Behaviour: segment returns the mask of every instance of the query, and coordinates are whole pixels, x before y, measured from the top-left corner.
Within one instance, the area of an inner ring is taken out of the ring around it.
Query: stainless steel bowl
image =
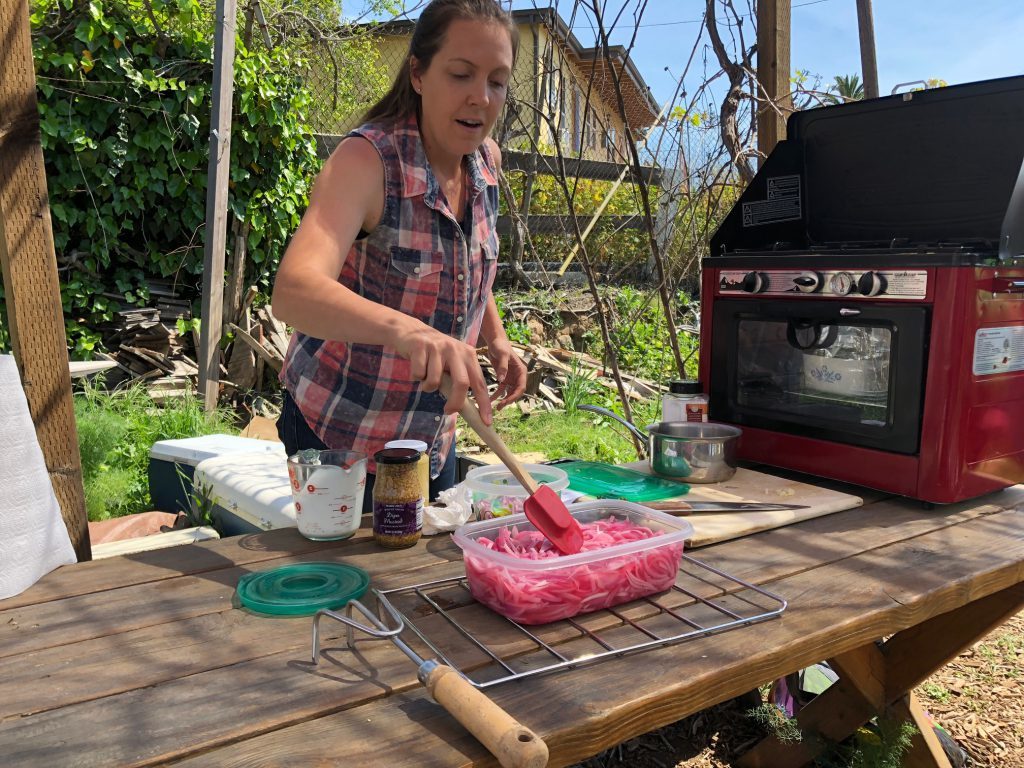
[[[650,466],[655,473],[668,477],[682,479],[689,483],[713,483],[727,480],[734,475],[737,467],[736,452],[738,439],[742,433],[741,429],[729,425],[705,422],[661,422],[647,426]]]

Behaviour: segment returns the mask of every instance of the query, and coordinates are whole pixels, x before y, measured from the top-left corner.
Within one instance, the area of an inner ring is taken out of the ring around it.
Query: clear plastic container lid
[[[530,494],[519,482],[506,466],[499,464],[472,468],[466,475],[465,484],[472,492],[496,496],[519,496],[526,497]],[[555,492],[560,492],[569,486],[568,473],[555,466],[535,464],[521,464],[522,467],[537,483],[547,485]]]
[[[453,541],[466,553],[508,567],[530,571],[551,571],[609,559],[684,542],[693,536],[693,528],[689,521],[629,502],[617,500],[600,500],[587,502],[579,502],[569,506],[569,511],[581,524],[606,519],[613,516],[656,531],[662,535],[623,543],[601,549],[535,560],[520,558],[488,548],[476,541],[482,537],[494,539],[502,528],[515,527],[520,530],[536,530],[523,513],[465,524],[452,533]]]

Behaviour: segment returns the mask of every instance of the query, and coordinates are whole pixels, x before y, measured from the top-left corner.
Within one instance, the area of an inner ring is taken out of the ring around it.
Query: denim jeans
[[[289,393],[285,390],[281,414],[277,422],[278,434],[289,456],[303,449],[328,450],[326,446],[309,426]],[[437,499],[439,493],[455,485],[457,466],[454,442],[439,475],[430,481],[430,494],[431,500]],[[372,491],[375,479],[374,474],[368,474],[364,494],[363,515],[372,513]],[[368,527],[371,523],[364,519],[363,526]]]

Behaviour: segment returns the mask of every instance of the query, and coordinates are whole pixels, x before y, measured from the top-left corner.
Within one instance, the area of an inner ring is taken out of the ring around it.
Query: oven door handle
[[[848,308],[844,307],[839,309],[839,315],[843,317],[858,316],[861,314],[861,310],[856,308]]]
[[[793,348],[803,351],[828,348],[834,343],[838,335],[838,326],[832,323],[802,319],[791,319],[787,324],[787,341]],[[802,339],[796,334],[811,331],[814,335],[809,339]]]

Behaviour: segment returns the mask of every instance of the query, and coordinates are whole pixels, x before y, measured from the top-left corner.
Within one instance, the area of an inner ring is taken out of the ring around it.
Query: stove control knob
[[[822,276],[819,272],[811,271],[805,271],[793,279],[793,281],[799,291],[803,293],[814,293],[821,289],[823,280]]]
[[[829,288],[833,294],[843,296],[850,294],[853,290],[855,286],[855,280],[852,274],[844,271],[835,273],[829,280]]]
[[[767,289],[769,280],[768,275],[763,272],[752,271],[746,274],[742,281],[742,290],[748,293],[762,293]]]
[[[874,271],[870,271],[862,274],[857,282],[858,291],[863,295],[868,296],[875,296],[884,293],[887,287],[887,279],[882,275]]]

